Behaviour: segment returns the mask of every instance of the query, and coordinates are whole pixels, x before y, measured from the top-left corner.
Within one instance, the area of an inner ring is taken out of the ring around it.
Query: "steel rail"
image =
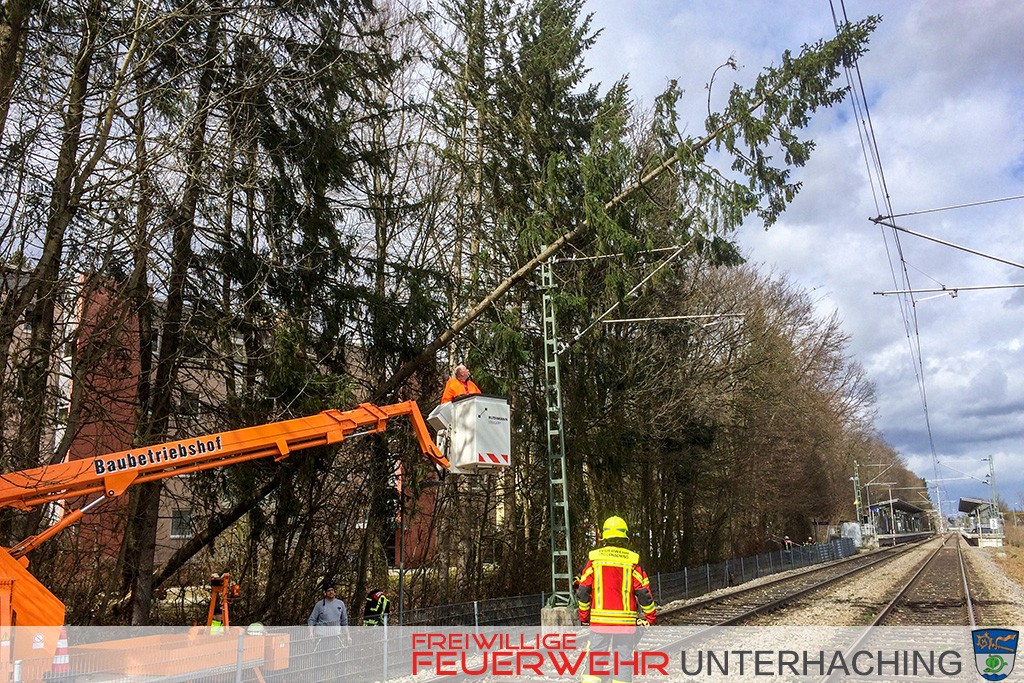
[[[852,556],[838,561],[816,566],[798,573],[778,578],[754,586],[674,608],[659,611],[659,620],[668,621],[686,612],[693,612],[744,596],[761,592],[806,578],[814,574],[836,569],[844,564],[858,564],[850,570],[824,580],[815,582],[794,592],[788,593],[777,599],[754,606],[726,619],[716,621],[713,627],[732,625],[757,615],[775,610],[793,600],[843,580],[895,558],[927,541],[886,547],[869,556]]]
[[[966,566],[962,549],[963,545],[958,536],[958,541],[957,546],[959,563],[966,607],[972,631],[977,627],[975,610],[973,601],[971,595],[970,585],[967,577]]]
[[[952,535],[946,535],[936,549],[929,554],[912,576],[886,605],[853,644],[844,651],[844,659],[848,658],[850,654],[856,652],[872,633],[872,627],[878,626],[892,611],[899,602],[908,592],[942,549],[946,547],[946,543]],[[967,578],[964,570],[962,549],[958,533],[956,537],[958,555],[964,588],[967,589]],[[819,683],[825,683],[836,680],[836,674],[828,674],[819,679]],[[972,625],[974,617],[972,609],[971,615]]]
[[[973,626],[975,619],[973,605],[971,601],[962,550],[962,543],[959,534],[946,536],[943,541],[929,556],[889,603],[879,613],[869,626],[869,628],[881,625],[892,615],[897,605],[907,597],[912,589],[917,585],[922,577],[939,555],[942,550],[947,548],[946,544],[952,537],[956,545],[958,566],[965,607],[967,611],[967,617]]]

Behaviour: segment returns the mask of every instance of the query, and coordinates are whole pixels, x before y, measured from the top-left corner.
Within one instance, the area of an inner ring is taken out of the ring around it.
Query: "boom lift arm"
[[[346,438],[385,431],[390,418],[405,416],[410,418],[422,452],[439,468],[448,469],[451,465],[432,440],[416,402],[406,402],[381,406],[365,403],[348,411],[329,410],[310,416],[126,450],[90,459],[79,460],[0,475],[0,508],[11,507],[27,510],[46,503],[100,493],[101,497],[82,508],[69,513],[53,526],[7,549],[0,549],[0,628],[12,625],[12,613],[18,613],[18,625],[62,625],[63,605],[28,573],[26,554],[65,528],[79,521],[85,512],[108,498],[119,496],[132,485],[266,457],[282,460],[294,451],[342,442]]]

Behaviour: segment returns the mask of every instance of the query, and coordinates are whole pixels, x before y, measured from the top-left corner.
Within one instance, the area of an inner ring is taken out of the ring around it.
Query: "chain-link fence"
[[[675,600],[692,598],[769,575],[797,568],[848,557],[857,551],[853,539],[841,538],[822,544],[799,546],[748,557],[735,558],[716,563],[709,563],[669,573],[656,573],[649,576],[654,597],[658,604],[666,604]],[[525,626],[538,624],[540,611],[549,595],[541,593],[535,594],[451,604],[406,611],[402,614],[401,625],[478,626]],[[392,621],[399,621],[396,614],[391,614]]]
[[[731,680],[726,669],[732,652],[748,653],[752,643],[758,646],[757,666],[768,672],[761,677],[795,680],[820,679],[852,665],[864,680],[913,680],[976,681],[970,662],[976,658],[970,627],[888,628],[883,629],[796,627],[762,629],[659,626],[646,633],[640,648],[644,655],[620,660],[596,647],[593,651],[585,631],[578,628],[437,626],[308,628],[304,626],[258,628],[254,625],[219,629],[196,628],[14,627],[0,637],[0,680],[14,683],[320,683],[348,681],[476,680],[533,680],[578,682],[582,675],[606,674],[614,660],[628,679],[644,661],[656,663],[636,679],[668,680],[667,666],[674,660],[671,680],[696,680],[716,676],[690,658],[691,670],[669,644],[689,637],[688,651],[718,653],[717,678]]]
[[[710,563],[670,573],[658,573],[650,576],[652,591],[658,604],[665,604],[675,600],[692,598],[769,575],[793,569],[848,557],[857,551],[852,539],[842,538],[828,543],[794,547],[744,558],[735,558],[718,563]]]
[[[539,615],[547,596],[543,593],[497,598],[462,603],[458,603],[405,611],[402,615],[402,625],[476,626],[529,626],[538,624]],[[389,616],[394,624],[397,620],[397,615],[393,613]]]
[[[121,681],[207,681],[211,683],[257,681],[288,683],[339,680],[380,680],[413,674],[418,664],[441,667],[441,660],[430,664],[431,641],[443,627],[455,628],[458,639],[482,638],[489,629],[536,625],[548,595],[542,593],[439,606],[402,613],[405,628],[396,628],[397,614],[391,613],[392,626],[356,628],[316,627],[264,628],[256,623],[247,628],[133,629],[78,627],[16,627],[0,644],[0,681],[73,681],[95,683]],[[779,572],[846,557],[855,553],[853,541],[843,539],[824,544],[807,546],[651,575],[651,586],[658,604],[689,598]],[[419,641],[423,652],[413,655]]]

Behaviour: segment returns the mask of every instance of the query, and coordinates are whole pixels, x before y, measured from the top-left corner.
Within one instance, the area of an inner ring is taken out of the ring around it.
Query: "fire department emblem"
[[[1018,631],[1014,630],[986,628],[972,631],[972,636],[976,666],[982,677],[988,681],[1000,681],[1008,677],[1013,669],[1018,639]]]

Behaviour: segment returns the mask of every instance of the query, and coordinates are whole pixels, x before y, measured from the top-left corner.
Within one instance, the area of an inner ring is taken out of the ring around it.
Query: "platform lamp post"
[[[995,484],[994,463],[994,456],[990,454],[988,457],[982,458],[982,461],[988,461],[988,473],[987,482],[990,487],[990,502],[997,511],[999,502]]]
[[[861,529],[862,519],[862,512],[860,490],[859,471],[859,467],[856,461],[854,463],[854,474],[849,480],[853,482],[855,495],[854,500],[858,529]]]
[[[888,489],[889,504],[890,510],[890,521],[893,546],[896,546],[896,537],[897,529],[894,511],[894,502],[892,494],[891,484]]]
[[[943,509],[943,503],[948,502],[942,500],[940,491],[941,487],[941,483],[933,480],[928,482],[926,489],[926,499],[933,500],[933,504],[938,513],[936,518],[937,530],[940,534],[946,532],[946,526],[948,519]],[[934,499],[931,498],[931,489],[934,485],[935,495]]]
[[[874,517],[871,506],[870,499],[870,489],[866,484],[864,487],[864,491],[866,507],[866,516],[871,527],[871,531],[872,535],[877,535],[874,523]]]
[[[984,482],[990,487],[990,501],[992,508],[992,513],[993,517],[990,518],[990,524],[994,537],[999,535],[996,526],[1002,527],[1002,516],[995,484],[994,463],[994,457],[991,453],[988,457],[982,458],[982,461],[987,461],[989,470]]]

